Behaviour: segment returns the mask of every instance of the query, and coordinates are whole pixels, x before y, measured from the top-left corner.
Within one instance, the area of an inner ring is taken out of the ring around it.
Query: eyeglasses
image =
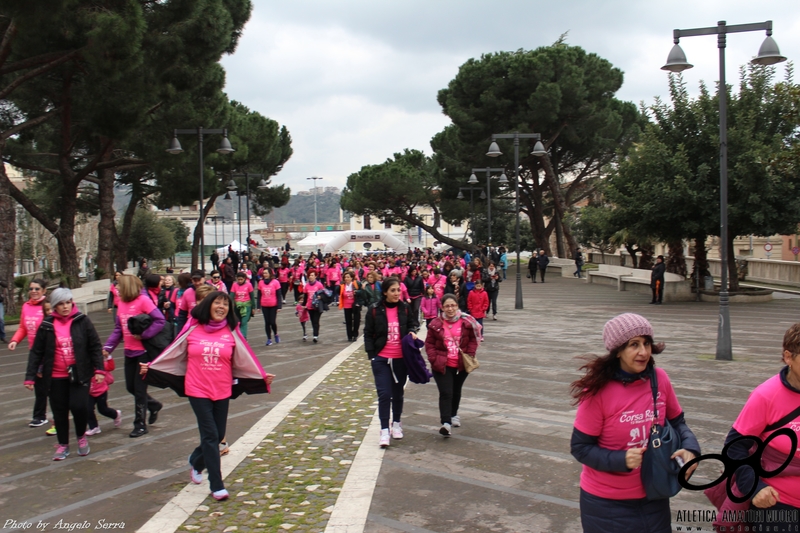
[[[446,305],[442,307],[444,308],[442,309],[455,309],[459,307],[456,305]]]
[[[220,276],[212,276],[212,279],[217,280],[221,279],[220,278]]]
[[[28,291],[40,291],[43,289],[36,287],[30,287],[29,286]]]

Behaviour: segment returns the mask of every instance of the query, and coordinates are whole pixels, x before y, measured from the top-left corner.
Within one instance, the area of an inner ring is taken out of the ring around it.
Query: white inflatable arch
[[[350,231],[345,231],[328,242],[323,249],[323,253],[333,253],[342,248],[345,248],[348,243],[380,241],[387,247],[392,249],[398,253],[406,253],[409,247],[396,237],[390,232],[386,231],[359,230],[354,230]]]

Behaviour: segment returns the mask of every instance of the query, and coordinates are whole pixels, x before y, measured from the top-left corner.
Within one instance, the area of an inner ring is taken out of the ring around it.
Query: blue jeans
[[[382,429],[389,429],[390,406],[392,413],[393,422],[400,422],[403,408],[404,390],[408,375],[407,369],[403,358],[389,359],[377,356],[371,360],[371,365],[377,392],[379,404],[379,417]]]
[[[6,341],[6,336],[4,322],[4,305],[1,301],[0,304],[0,340]]]
[[[503,276],[503,280],[506,280],[507,278],[507,269],[505,268],[502,269]]]
[[[221,467],[219,445],[226,433],[226,427],[229,403],[229,399],[215,401],[205,398],[189,397],[189,402],[196,416],[201,443],[190,455],[189,461],[193,468],[199,472],[207,468],[210,490],[214,492],[224,489],[221,473]]]

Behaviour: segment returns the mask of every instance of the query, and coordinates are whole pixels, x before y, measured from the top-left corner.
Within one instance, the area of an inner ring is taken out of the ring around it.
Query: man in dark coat
[[[651,279],[652,299],[651,304],[662,304],[663,301],[664,275],[666,267],[663,255],[659,255],[656,260],[656,262],[651,271]]]
[[[214,270],[218,270],[219,266],[219,256],[216,250],[215,250],[211,253],[210,258],[210,260],[212,264]]]
[[[539,255],[537,259],[540,275],[541,282],[544,283],[545,281],[545,275],[548,265],[550,261],[544,250],[540,250]]]

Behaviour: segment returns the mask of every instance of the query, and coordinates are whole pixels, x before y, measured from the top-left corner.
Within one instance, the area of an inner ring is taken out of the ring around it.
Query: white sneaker
[[[447,423],[444,423],[438,432],[446,438],[449,438],[451,435],[451,424]]]
[[[101,433],[101,430],[98,425],[98,427],[91,429],[87,429],[85,433],[85,435],[92,436],[92,435],[96,435]]]
[[[493,314],[493,321],[496,321],[497,320],[496,315],[497,314]]]
[[[379,444],[382,448],[387,448],[390,444],[390,433],[389,429],[381,429],[380,439]]]
[[[456,415],[451,417],[451,423],[452,427],[459,427],[461,426],[460,417]]]
[[[402,439],[403,437],[403,433],[402,429],[401,424],[400,422],[393,422],[391,429],[391,437],[395,439]]]

